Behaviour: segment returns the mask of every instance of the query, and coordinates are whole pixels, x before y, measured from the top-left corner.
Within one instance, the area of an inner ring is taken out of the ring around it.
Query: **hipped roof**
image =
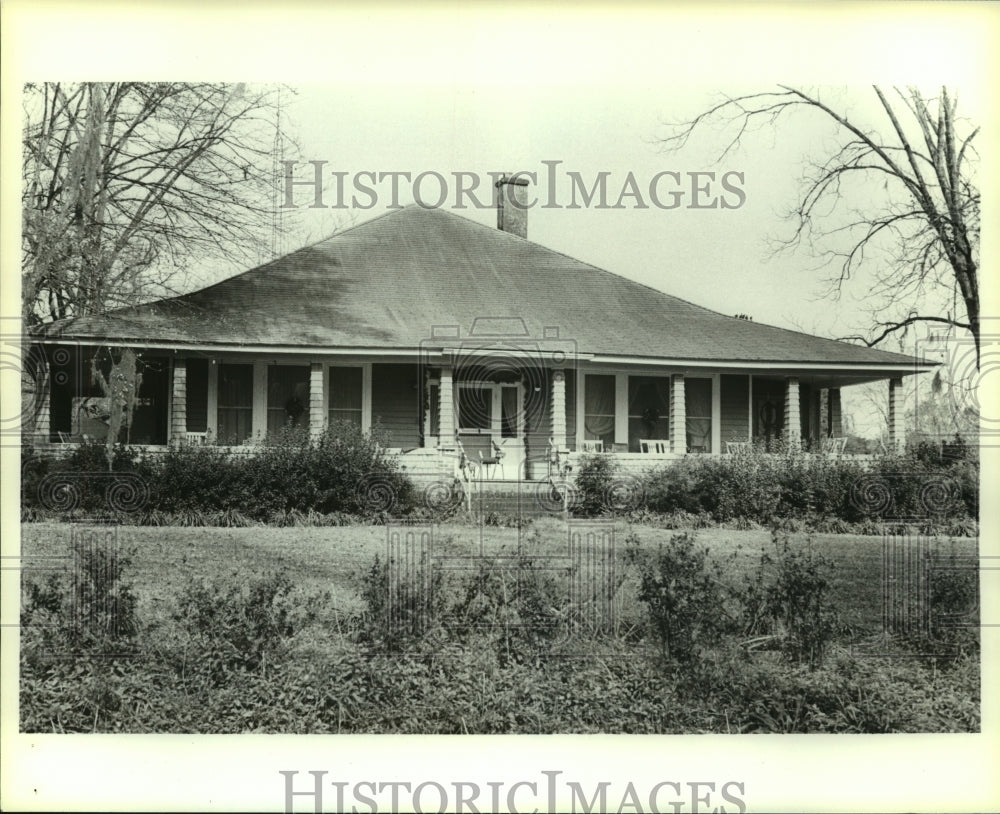
[[[476,319],[502,317],[523,326],[529,337],[539,337],[552,326],[583,355],[728,363],[763,362],[913,368],[913,357],[837,341],[720,314],[523,239],[443,210],[412,205],[376,218],[206,288],[188,294],[55,326],[57,335],[76,339],[204,346],[237,346],[342,351],[353,349],[420,350],[439,326],[457,326],[467,335]]]

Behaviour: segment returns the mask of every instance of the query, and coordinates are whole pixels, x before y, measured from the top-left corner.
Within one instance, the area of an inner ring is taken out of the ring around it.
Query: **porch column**
[[[675,374],[671,378],[670,425],[670,435],[671,451],[676,454],[686,454],[687,450],[686,435],[686,411],[685,380],[683,374]]]
[[[821,440],[831,436],[829,408],[829,397],[830,391],[827,387],[819,389],[819,433]]]
[[[267,410],[268,365],[266,361],[254,361],[253,366],[253,390],[252,413],[252,443],[262,443],[266,437],[268,425]]]
[[[903,451],[904,437],[902,409],[902,378],[891,378],[889,382],[888,427],[888,445],[891,452],[898,453]]]
[[[322,434],[326,423],[324,412],[325,395],[324,390],[325,386],[324,365],[314,361],[310,366],[309,393],[309,429],[311,439],[318,439]]]
[[[551,397],[551,428],[553,440],[556,449],[568,449],[568,443],[566,421],[566,396],[565,371],[556,369],[552,374]]]
[[[801,449],[801,423],[799,389],[799,380],[795,377],[789,377],[786,381],[786,388],[784,408],[784,431],[786,443],[790,449],[797,450]]]
[[[170,442],[177,443],[184,439],[187,431],[186,411],[187,377],[186,359],[175,357],[173,361],[173,372],[171,397]]]
[[[453,391],[453,372],[451,367],[443,366],[440,373],[439,396],[439,447],[454,448],[455,437]]]

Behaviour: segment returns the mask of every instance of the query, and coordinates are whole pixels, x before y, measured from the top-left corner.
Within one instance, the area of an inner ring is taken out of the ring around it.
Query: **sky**
[[[839,143],[838,127],[819,112],[802,108],[744,134],[738,147],[722,155],[736,130],[715,124],[699,128],[682,148],[669,152],[662,142],[672,123],[689,120],[726,97],[774,89],[773,84],[681,84],[663,81],[634,84],[496,83],[473,85],[457,80],[421,83],[295,84],[282,95],[282,131],[293,143],[280,157],[294,164],[293,211],[282,212],[289,231],[281,238],[279,255],[414,201],[417,194],[425,205],[438,205],[492,227],[497,225],[490,172],[534,172],[537,204],[528,211],[528,238],[547,247],[719,312],[750,315],[753,320],[833,338],[865,333],[871,324],[865,308],[870,278],[860,275],[834,297],[818,255],[807,247],[776,253],[774,245],[794,227],[787,214],[798,202],[808,161],[825,158]],[[819,87],[822,99],[870,129],[889,125],[869,85]],[[884,420],[863,388],[846,392],[845,406],[859,434],[875,437]],[[574,182],[590,189],[605,174],[608,206],[586,205]],[[852,190],[858,205],[885,193],[877,179]],[[313,208],[315,163],[319,161],[327,185],[321,201],[329,208]],[[474,198],[459,196],[455,172],[475,176]],[[214,265],[197,271],[201,283],[240,269]],[[662,209],[650,198],[650,184],[656,191]],[[410,173],[398,176],[394,193],[391,173]],[[883,348],[902,350],[891,340]],[[716,208],[696,207],[716,200]]]
[[[436,172],[449,182],[444,207],[488,225],[497,225],[494,208],[458,210],[453,172],[468,172],[482,178],[479,195],[488,202],[489,172],[535,172],[539,181],[536,190],[547,203],[549,173],[556,175],[556,208],[533,207],[528,214],[528,238],[553,249],[723,313],[748,313],[757,320],[829,335],[847,325],[858,329],[856,303],[811,302],[822,289],[818,275],[809,271],[816,258],[805,254],[774,258],[768,240],[788,231],[781,212],[794,204],[802,158],[832,129],[818,117],[796,115],[778,129],[753,134],[742,149],[716,163],[724,143],[721,133],[708,128],[677,153],[668,154],[658,140],[666,133],[665,122],[694,116],[719,96],[720,88],[678,88],[666,85],[629,88],[592,86],[470,87],[444,84],[430,88],[301,86],[287,104],[284,129],[299,142],[285,160],[297,160],[295,180],[311,180],[313,168],[304,162],[325,161],[325,172],[346,172],[346,190],[359,172]],[[371,210],[308,210],[312,189],[300,187],[294,192],[301,226],[285,240],[285,248],[320,238],[338,228],[388,211],[392,196],[390,181],[374,185],[379,198]],[[609,207],[614,206],[631,172],[643,201],[626,195],[620,209],[586,206],[570,209],[574,171],[588,189],[606,172]],[[678,209],[658,209],[647,194],[651,180],[665,170],[680,176],[661,176],[656,186],[661,204],[671,205],[673,188],[682,193]],[[429,175],[418,188],[428,204],[438,203],[440,183]],[[693,209],[691,203],[707,203],[723,194],[725,202],[739,208]],[[413,200],[413,185],[400,177],[398,202],[405,205]],[[729,178],[729,186],[741,188],[743,199],[720,187],[725,173],[742,173]],[[693,199],[693,184],[709,188]],[[715,173],[714,184],[708,176],[690,176],[701,171]],[[323,203],[335,203],[335,187]],[[356,196],[364,206],[371,197]]]

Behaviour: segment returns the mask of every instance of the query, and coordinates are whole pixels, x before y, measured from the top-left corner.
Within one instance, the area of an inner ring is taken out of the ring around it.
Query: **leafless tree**
[[[287,147],[280,120],[282,87],[199,83],[122,83],[31,84],[25,87],[22,180],[22,314],[29,334],[39,332],[55,320],[85,316],[175,293],[191,264],[211,256],[231,261],[255,259],[276,243],[274,230],[282,227],[276,216],[281,151]],[[109,464],[120,427],[129,425],[141,375],[134,352],[110,349],[111,370],[105,375],[94,365],[93,376],[110,403]],[[23,417],[33,425],[48,388],[45,364],[38,364],[32,411]]]
[[[279,87],[198,83],[51,83],[26,86],[24,95],[22,289],[24,318],[29,327],[68,317],[86,315],[171,293],[184,267],[203,257],[253,258],[267,239],[275,202],[275,150],[281,148]]]
[[[851,111],[818,92],[783,85],[771,91],[724,98],[693,119],[671,125],[661,143],[669,150],[680,150],[697,130],[720,126],[726,134],[721,159],[739,147],[746,133],[759,127],[775,127],[797,111],[806,111],[833,124],[837,141],[829,155],[809,163],[804,176],[801,196],[790,214],[794,229],[790,237],[780,239],[779,248],[794,249],[804,245],[821,254],[833,295],[839,296],[846,282],[866,266],[874,280],[867,298],[873,324],[867,336],[844,337],[873,346],[917,323],[940,323],[969,331],[974,339],[978,366],[980,308],[978,278],[980,195],[974,179],[978,158],[973,142],[979,130],[958,115],[957,95],[944,88],[934,97],[913,88],[885,90],[874,86],[873,109],[882,121],[875,127],[863,121],[862,111]]]

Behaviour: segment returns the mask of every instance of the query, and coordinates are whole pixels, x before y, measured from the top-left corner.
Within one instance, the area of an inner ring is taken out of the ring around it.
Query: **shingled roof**
[[[544,328],[557,325],[561,337],[574,341],[580,354],[651,359],[734,362],[767,362],[872,366],[914,366],[912,357],[849,344],[723,315],[574,259],[530,241],[447,212],[413,205],[381,216],[199,291],[60,325],[59,336],[189,346],[263,346],[296,349],[345,350],[355,348],[395,350],[419,349],[436,325],[460,325],[467,331],[477,317],[519,317],[531,336],[541,336]]]

